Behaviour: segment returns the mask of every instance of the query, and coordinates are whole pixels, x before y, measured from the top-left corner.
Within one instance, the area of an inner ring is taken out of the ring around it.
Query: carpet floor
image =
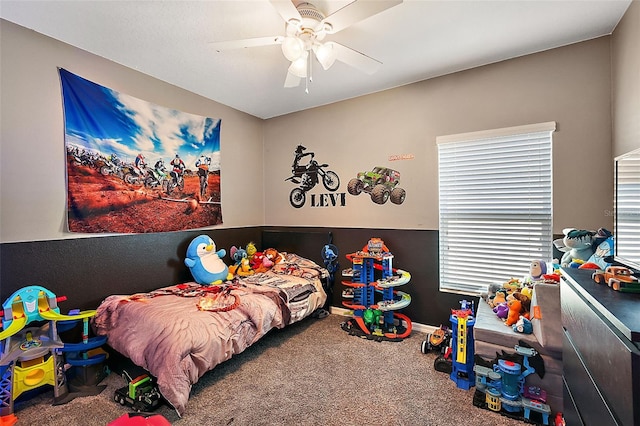
[[[186,412],[181,419],[171,407],[163,405],[152,414],[161,414],[174,425],[348,425],[447,425],[520,426],[526,423],[472,405],[474,390],[459,389],[446,373],[436,371],[433,366],[436,354],[423,354],[420,349],[425,334],[414,331],[411,336],[400,342],[377,342],[350,335],[339,326],[348,318],[333,314],[321,319],[309,318],[281,330],[274,330],[243,352],[204,375],[192,389]],[[126,384],[120,376],[112,372],[102,383],[107,388],[98,395],[77,398],[63,405],[52,406],[53,390],[15,401],[14,411],[19,425],[84,426],[105,425],[127,413],[128,409],[113,401],[114,390]]]

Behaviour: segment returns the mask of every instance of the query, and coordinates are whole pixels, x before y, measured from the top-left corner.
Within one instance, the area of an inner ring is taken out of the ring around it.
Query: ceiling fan
[[[375,73],[381,65],[379,61],[336,42],[330,41],[323,42],[326,36],[338,32],[355,23],[370,17],[399,4],[403,0],[355,0],[331,14],[327,16],[310,2],[291,0],[268,0],[285,21],[285,35],[271,36],[211,43],[217,52],[226,50],[280,44],[284,55],[291,63],[283,87],[296,87],[305,79],[305,90],[308,94],[308,84],[312,79],[312,65],[314,56],[325,71],[337,60],[369,74]]]

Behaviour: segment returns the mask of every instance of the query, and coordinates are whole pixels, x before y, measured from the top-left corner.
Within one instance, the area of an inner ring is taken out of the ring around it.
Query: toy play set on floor
[[[434,361],[434,370],[449,374],[457,387],[466,390],[475,386],[473,405],[480,408],[487,409],[518,420],[550,426],[551,409],[546,403],[546,393],[544,389],[526,384],[526,377],[535,373],[544,375],[544,360],[533,348],[517,345],[514,354],[500,354],[493,360],[485,360],[474,354],[473,328],[475,321],[473,304],[463,299],[460,309],[452,309],[450,318],[451,328],[444,326],[427,335],[421,346],[421,353],[438,352],[439,354]],[[555,425],[563,424],[562,413],[556,413]]]
[[[411,277],[408,271],[392,268],[393,255],[380,238],[372,238],[364,248],[360,251],[346,255],[347,259],[352,262],[352,268],[342,272],[342,276],[351,276],[351,281],[341,282],[346,288],[341,295],[346,300],[342,302],[343,306],[353,310],[353,318],[342,324],[342,328],[350,334],[373,340],[400,341],[409,336],[411,332],[411,320],[405,315],[397,312],[410,304],[411,298],[409,294],[394,289],[409,282]],[[375,301],[377,293],[381,296],[380,300]],[[381,277],[376,280],[376,270]]]
[[[65,315],[61,314],[57,303],[66,300],[65,296],[59,297],[45,288],[38,286],[28,286],[12,294],[2,305],[2,330],[0,334],[0,425],[13,425],[17,420],[14,411],[14,400],[22,395],[47,385],[52,386],[54,393],[54,405],[64,404],[77,397],[99,394],[105,387],[97,384],[109,374],[105,363],[106,353],[100,348],[106,341],[106,337],[89,337],[89,319],[95,315],[95,310],[80,311],[74,310]],[[81,341],[77,343],[62,342],[59,333],[71,334],[78,325],[81,325]]]

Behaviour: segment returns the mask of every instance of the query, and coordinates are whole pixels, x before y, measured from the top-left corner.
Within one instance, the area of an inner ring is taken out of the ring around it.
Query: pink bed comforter
[[[220,363],[243,351],[274,328],[282,328],[309,315],[324,304],[326,297],[320,279],[326,277],[327,271],[309,260],[291,254],[285,254],[285,262],[277,265],[269,272],[234,281],[225,285],[231,288],[230,293],[238,298],[238,306],[228,311],[214,312],[198,310],[197,305],[208,289],[193,282],[164,288],[146,294],[109,296],[101,303],[93,320],[94,331],[99,335],[107,335],[109,345],[157,378],[159,389],[167,401],[182,415],[185,411],[192,385],[205,373]]]

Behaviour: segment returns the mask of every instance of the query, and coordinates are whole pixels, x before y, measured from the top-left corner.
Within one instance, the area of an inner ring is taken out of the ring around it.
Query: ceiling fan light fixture
[[[292,62],[289,68],[288,67],[288,72],[298,77],[302,78],[306,78],[307,74],[307,55],[303,55],[303,56],[296,60]]]
[[[332,42],[328,42],[323,44],[319,44],[318,46],[314,46],[314,50],[316,57],[320,63],[324,70],[328,70],[335,62],[337,57],[337,53]]]
[[[296,37],[286,36],[281,44],[283,54],[288,60],[293,62],[297,60],[302,57],[305,52],[305,47],[303,41]]]

